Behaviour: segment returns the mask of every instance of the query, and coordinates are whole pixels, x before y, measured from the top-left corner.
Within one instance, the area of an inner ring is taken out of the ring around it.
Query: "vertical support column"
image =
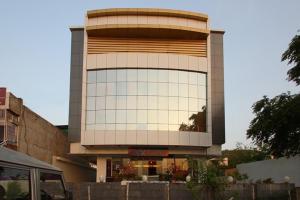
[[[108,158],[101,157],[97,157],[97,167],[96,182],[106,182],[106,176],[107,160]]]

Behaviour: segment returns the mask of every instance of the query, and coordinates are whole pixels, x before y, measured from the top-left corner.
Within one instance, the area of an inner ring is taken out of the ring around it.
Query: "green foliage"
[[[21,188],[20,183],[19,183],[15,181],[11,182],[9,182],[7,186],[6,198],[9,200],[17,199],[22,193],[22,192]]]
[[[287,72],[289,82],[290,81],[295,81],[297,85],[300,85],[300,35],[296,35],[292,40],[287,50],[283,53],[282,57],[282,61],[288,61],[288,65],[289,64],[295,65]]]
[[[225,189],[226,183],[225,179],[222,176],[222,170],[216,165],[212,163],[208,164],[206,161],[202,161],[189,159],[189,165],[191,169],[191,181],[187,183],[187,186],[190,190],[194,199],[200,200],[203,199],[207,199],[208,197],[209,196],[214,198],[218,199],[222,199],[222,195]],[[203,195],[205,194],[208,195],[208,196]]]
[[[228,159],[228,166],[223,167],[226,168],[236,168],[236,165],[243,163],[253,162],[256,161],[265,160],[268,155],[265,151],[256,149],[254,148],[246,147],[240,148],[242,147],[237,147],[236,149],[230,150],[223,150],[222,153],[222,157],[225,158],[227,157]]]
[[[271,99],[270,99],[265,96],[260,100],[253,105],[253,111],[256,117],[251,121],[249,129],[247,131],[247,137],[252,139],[258,146],[263,146],[267,147],[268,153],[277,157],[284,156],[292,156],[300,153],[300,109],[300,94],[292,95],[289,93],[284,93]]]

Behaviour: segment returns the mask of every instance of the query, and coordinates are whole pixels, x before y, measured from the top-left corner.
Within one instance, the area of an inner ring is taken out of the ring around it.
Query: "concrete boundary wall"
[[[191,191],[182,183],[153,183],[149,182],[141,183],[128,183],[122,186],[118,181],[113,183],[71,183],[67,184],[69,190],[73,192],[73,200],[94,200],[98,199],[107,200],[151,200],[155,199],[164,200],[194,200]],[[224,192],[224,198],[222,198],[212,191],[211,190],[199,191],[199,195],[202,199],[209,200],[214,200],[229,199],[234,196],[234,200],[242,199],[240,200],[297,200],[295,188],[293,184],[233,184],[226,188]]]

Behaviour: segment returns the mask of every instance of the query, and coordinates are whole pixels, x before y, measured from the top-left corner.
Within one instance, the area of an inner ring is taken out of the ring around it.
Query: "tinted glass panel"
[[[200,73],[175,70],[149,69],[108,69],[106,70],[88,71],[87,76],[86,122],[86,129],[91,130],[154,130],[187,131],[206,131],[206,101],[207,95],[206,74]]]

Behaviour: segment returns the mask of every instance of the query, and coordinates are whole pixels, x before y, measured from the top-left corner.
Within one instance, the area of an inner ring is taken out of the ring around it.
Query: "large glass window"
[[[105,70],[87,71],[86,123],[88,128],[95,130],[145,130],[178,131],[193,131],[206,132],[206,107],[207,95],[206,73],[192,72],[176,70],[154,69],[103,69]]]
[[[64,200],[66,199],[65,192],[63,184],[61,175],[52,173],[47,173],[41,172],[40,175],[40,194],[41,200],[50,200],[48,199],[57,200]]]

